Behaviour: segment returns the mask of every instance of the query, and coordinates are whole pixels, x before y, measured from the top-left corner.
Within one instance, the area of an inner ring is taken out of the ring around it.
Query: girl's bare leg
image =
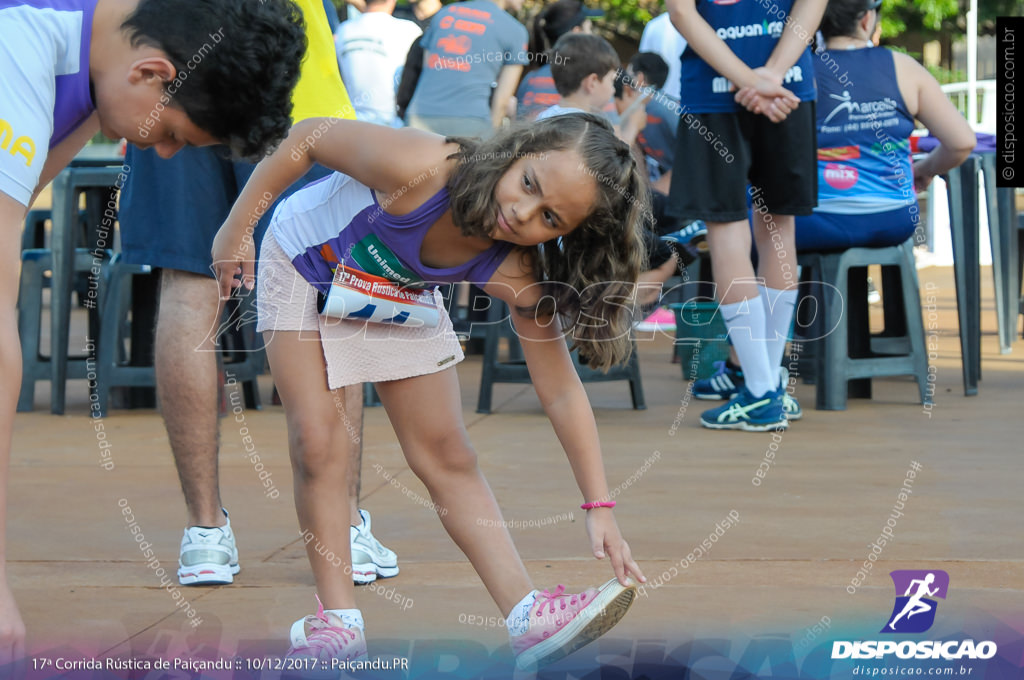
[[[534,588],[504,523],[500,509],[488,484],[477,465],[477,456],[468,439],[462,417],[460,392],[454,367],[434,374],[377,384],[377,390],[394,428],[411,469],[427,487],[446,531],[469,559],[504,617]]]
[[[346,404],[340,389],[337,396],[327,387],[327,373],[319,336],[312,332],[288,332],[277,331],[265,333],[268,356],[276,385],[285,409],[290,454],[294,478],[295,506],[320,599],[328,610],[356,608],[351,567],[349,501],[345,492],[348,487],[349,448],[354,445],[337,410]]]

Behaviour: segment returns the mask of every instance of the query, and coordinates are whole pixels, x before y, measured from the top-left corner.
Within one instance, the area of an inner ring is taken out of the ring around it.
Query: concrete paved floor
[[[641,659],[660,661],[681,643],[718,638],[735,643],[721,655],[736,662],[750,640],[785,639],[800,658],[825,639],[875,639],[893,606],[892,569],[942,569],[950,574],[950,589],[931,634],[999,634],[1002,659],[1018,678],[1024,645],[1024,544],[1021,540],[1021,387],[1024,382],[1024,344],[999,355],[990,301],[983,309],[983,380],[977,397],[963,397],[951,269],[924,269],[920,283],[934,285],[939,295],[935,406],[926,413],[909,378],[876,380],[873,400],[852,400],[845,412],[814,411],[813,386],[797,385],[806,416],[783,435],[772,460],[766,460],[772,435],[705,431],[696,422],[708,402],[689,402],[666,337],[640,343],[648,411],[632,411],[625,383],[588,386],[598,418],[610,486],[618,490],[617,521],[653,585],[602,645],[590,647],[554,669],[588,669],[602,661],[636,677]],[[239,540],[242,570],[233,586],[181,589],[183,608],[143,558],[121,510],[128,505],[161,566],[173,575],[185,515],[161,418],[153,411],[116,411],[104,421],[114,469],[103,469],[83,382],[71,387],[67,416],[49,416],[45,385],[37,390],[37,411],[16,418],[9,523],[10,578],[29,630],[29,650],[40,659],[62,649],[73,654],[190,657],[284,652],[289,622],[313,610],[313,585],[294,516],[282,410],[271,405],[243,416],[280,497],[268,498],[242,445],[238,423],[222,419],[222,491]],[[431,511],[415,501],[427,493],[406,466],[382,408],[367,410],[362,505],[372,510],[376,536],[400,555],[401,575],[356,594],[367,621],[372,653],[410,656],[430,669],[473,676],[494,665],[493,678],[507,673],[507,633],[494,623],[497,612],[477,577]],[[563,454],[529,386],[498,385],[493,416],[474,413],[480,361],[473,356],[459,368],[467,429],[537,587],[582,587],[611,577],[610,566],[590,558],[579,497]],[[890,517],[913,462],[921,465],[889,542],[854,595],[847,590]],[[675,654],[665,664],[703,669],[700,677],[729,676],[734,665],[683,661]],[[700,559],[687,558],[733,510],[740,522],[719,535]],[[188,608],[204,623],[189,626]],[[763,461],[765,477],[752,484]]]

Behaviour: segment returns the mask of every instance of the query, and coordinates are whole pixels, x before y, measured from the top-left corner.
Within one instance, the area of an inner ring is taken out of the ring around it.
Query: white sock
[[[360,609],[331,609],[324,612],[331,613],[339,617],[346,626],[364,631],[365,629],[364,621]]]
[[[765,340],[766,317],[764,307],[759,296],[756,300],[746,300],[736,303],[720,305],[720,311],[739,359],[743,372],[746,387],[754,397],[761,397],[767,392],[776,390],[779,381],[777,367],[773,369],[769,361],[767,347]]]
[[[785,348],[792,325],[797,293],[796,288],[781,290],[759,286],[760,291],[766,314],[766,343],[770,365],[774,367],[781,367],[782,361],[785,354]]]
[[[508,629],[510,636],[517,636],[525,634],[529,628],[529,613],[536,599],[537,591],[531,591],[517,604],[512,609],[506,620],[506,625]]]

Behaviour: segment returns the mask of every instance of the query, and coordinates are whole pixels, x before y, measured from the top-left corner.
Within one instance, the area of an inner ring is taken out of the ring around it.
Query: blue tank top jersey
[[[328,292],[338,263],[405,285],[467,281],[482,284],[489,280],[513,246],[507,243],[497,243],[462,265],[446,268],[429,267],[420,261],[420,252],[426,232],[449,208],[449,195],[446,187],[407,215],[397,216],[385,212],[389,201],[379,202],[374,191],[346,175],[334,173],[302,189],[283,201],[275,212],[271,227],[278,242],[301,276],[322,293]]]
[[[794,0],[697,0],[697,11],[726,43],[735,55],[751,68],[761,67],[765,64],[781,37]],[[741,108],[735,102],[731,82],[719,74],[692,49],[685,49],[681,58],[681,100],[692,113],[732,112]],[[783,85],[803,101],[814,101],[815,95],[811,50],[804,51],[796,63],[785,76]]]
[[[817,212],[860,214],[893,210],[916,202],[908,137],[914,129],[914,123],[899,90],[892,53],[883,47],[824,52],[815,63],[816,78],[820,92],[817,112],[819,195]]]

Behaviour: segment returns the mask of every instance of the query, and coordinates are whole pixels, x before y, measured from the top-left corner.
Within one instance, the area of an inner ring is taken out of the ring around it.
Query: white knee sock
[[[529,613],[536,599],[537,591],[534,590],[529,593],[517,604],[512,609],[506,620],[506,625],[511,637],[525,634],[529,628]]]
[[[754,397],[761,397],[766,393],[776,389],[779,381],[777,367],[772,367],[769,361],[765,339],[766,319],[765,310],[759,295],[756,299],[729,304],[720,304],[720,310],[732,343],[740,360],[746,387]]]
[[[785,348],[792,325],[797,293],[796,288],[781,290],[759,286],[766,316],[765,333],[767,351],[770,364],[776,373],[776,383],[785,352]]]
[[[345,625],[351,628],[356,628],[361,631],[365,630],[364,621],[360,609],[331,609],[324,612],[326,613],[332,613],[340,618]]]

